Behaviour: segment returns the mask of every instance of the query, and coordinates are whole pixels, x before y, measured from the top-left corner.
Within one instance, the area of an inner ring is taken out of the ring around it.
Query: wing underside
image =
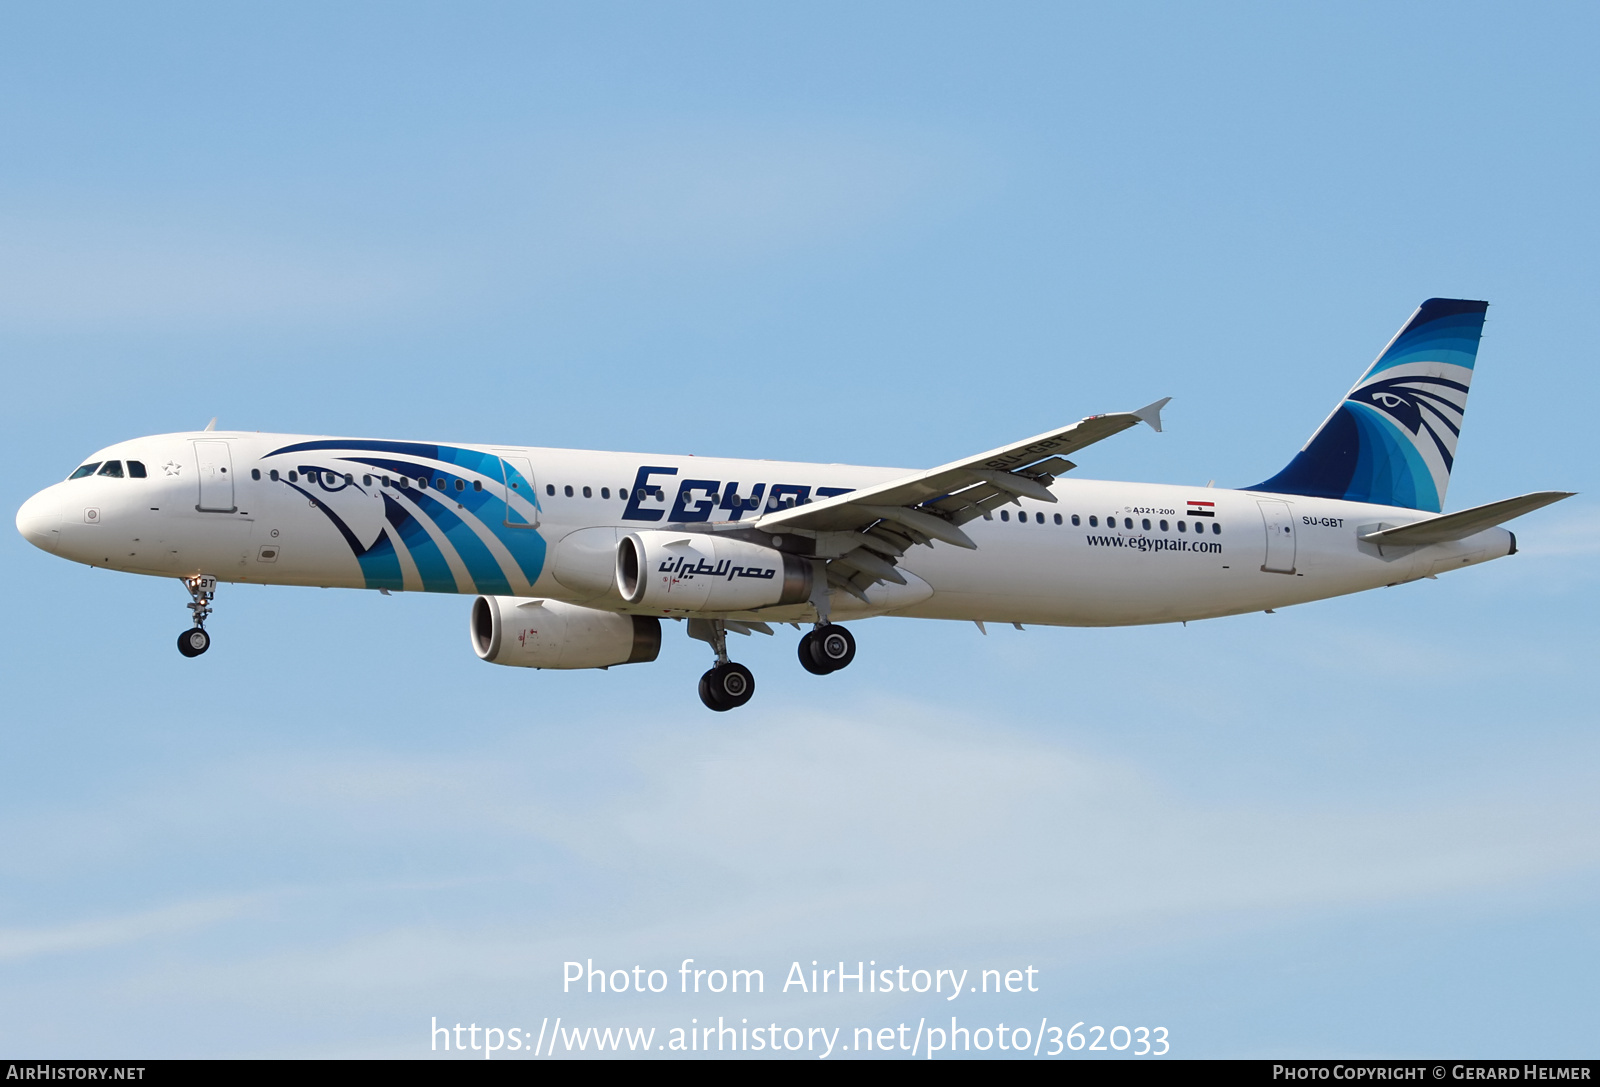
[[[814,539],[816,557],[826,564],[827,584],[866,601],[866,590],[877,582],[907,583],[895,566],[908,549],[940,542],[972,550],[976,545],[959,526],[1024,497],[1050,503],[1056,501],[1048,486],[1075,466],[1066,456],[1142,422],[1160,431],[1160,412],[1170,397],[1135,411],[1090,416],[1074,424],[968,458],[872,487],[762,516],[752,527],[768,533],[797,533]]]

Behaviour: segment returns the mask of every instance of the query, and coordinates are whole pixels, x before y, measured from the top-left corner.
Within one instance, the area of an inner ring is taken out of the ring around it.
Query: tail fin
[[[1333,498],[1441,512],[1449,480],[1488,302],[1437,298],[1425,301],[1292,461],[1274,477],[1247,490]]]

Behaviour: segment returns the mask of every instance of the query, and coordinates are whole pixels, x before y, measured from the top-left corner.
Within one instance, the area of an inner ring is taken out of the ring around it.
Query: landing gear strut
[[[802,637],[798,647],[799,661],[805,669],[815,675],[825,675],[842,669],[850,664],[856,653],[855,639],[845,627],[829,623],[820,624]]]
[[[207,651],[212,640],[204,628],[205,619],[212,612],[211,603],[215,595],[216,578],[211,576],[198,576],[181,579],[193,599],[187,606],[191,611],[194,624],[192,628],[179,635],[177,642],[179,652],[186,657],[196,657]]]
[[[729,661],[726,648],[726,627],[722,620],[709,620],[706,640],[709,641],[716,655],[716,665],[702,676],[699,683],[699,692],[702,702],[713,711],[721,712],[742,706],[753,696],[755,685],[753,674],[746,666]]]

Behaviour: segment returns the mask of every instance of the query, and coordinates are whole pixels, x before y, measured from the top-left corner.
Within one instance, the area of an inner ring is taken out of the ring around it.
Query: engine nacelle
[[[471,618],[471,642],[478,657],[494,664],[549,669],[602,668],[620,664],[655,661],[662,643],[659,618],[627,615],[552,600],[481,596],[474,602]]]
[[[767,606],[801,603],[810,598],[812,577],[810,562],[765,546],[716,534],[663,531],[643,531],[624,535],[617,548],[617,589],[629,604],[656,610],[690,612],[739,612]]]

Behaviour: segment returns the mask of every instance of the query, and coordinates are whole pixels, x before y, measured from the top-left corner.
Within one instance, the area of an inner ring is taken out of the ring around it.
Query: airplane
[[[204,430],[139,438],[106,447],[24,503],[15,518],[19,532],[38,548],[81,564],[181,580],[190,594],[191,626],[177,638],[183,656],[203,655],[218,583],[250,583],[476,595],[469,616],[470,647],[485,662],[538,669],[590,669],[655,660],[665,619],[685,621],[688,636],[709,643],[716,662],[699,680],[701,701],[719,713],[748,703],[756,688],[751,670],[729,658],[727,634],[773,633],[772,624],[810,625],[797,644],[801,666],[820,677],[852,663],[857,643],[844,621],[887,615],[976,622],[1090,627],[1181,622],[1260,611],[1412,581],[1516,553],[1516,538],[1502,523],[1570,496],[1572,492],[1536,492],[1448,514],[1442,512],[1488,303],[1437,297],[1423,302],[1286,467],[1263,482],[1239,489],[1077,480],[1069,456],[1143,422],[1159,433],[1165,398],[1135,411],[1104,414],[925,471],[829,464]]]

